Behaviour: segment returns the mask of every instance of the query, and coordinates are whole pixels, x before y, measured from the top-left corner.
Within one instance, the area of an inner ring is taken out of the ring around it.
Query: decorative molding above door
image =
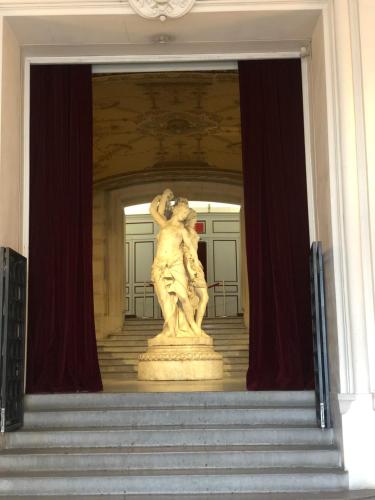
[[[145,18],[158,18],[162,21],[164,21],[168,18],[176,18],[181,17],[189,12],[195,3],[195,0],[129,0],[129,3],[136,13]]]

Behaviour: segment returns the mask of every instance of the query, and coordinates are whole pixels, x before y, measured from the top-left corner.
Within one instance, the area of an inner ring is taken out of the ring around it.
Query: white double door
[[[242,311],[241,298],[240,238],[239,214],[214,214],[199,214],[198,220],[203,231],[200,235],[200,252],[201,260],[205,268],[210,299],[208,305],[206,315],[211,318],[229,316],[235,316]],[[161,311],[150,280],[151,266],[154,258],[156,247],[156,238],[158,227],[149,216],[136,216],[126,216],[125,229],[125,257],[126,267],[125,314],[142,318],[161,318]]]

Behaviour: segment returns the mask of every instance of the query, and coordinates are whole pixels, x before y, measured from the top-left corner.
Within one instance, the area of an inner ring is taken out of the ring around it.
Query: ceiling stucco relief
[[[95,76],[93,81],[94,105],[94,180],[100,181],[106,178],[122,176],[123,174],[158,168],[171,167],[184,169],[191,168],[241,172],[241,140],[238,77],[236,72],[172,72],[170,73],[146,73],[101,75]]]
[[[129,0],[129,3],[136,13],[146,18],[158,18],[162,21],[164,21],[168,18],[174,18],[181,17],[190,11],[196,0]]]

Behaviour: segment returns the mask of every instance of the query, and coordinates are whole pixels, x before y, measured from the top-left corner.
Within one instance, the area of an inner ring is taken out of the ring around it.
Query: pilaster
[[[370,328],[366,295],[368,291],[368,278],[372,271],[368,267],[367,247],[369,232],[364,201],[366,197],[364,177],[360,122],[359,118],[360,114],[361,90],[358,84],[358,69],[355,63],[357,46],[355,36],[352,0],[334,0],[332,4],[333,10],[336,71],[338,146],[337,162],[341,201],[341,242],[342,260],[341,265],[344,290],[344,332],[349,346],[351,363],[346,372],[347,377],[341,381],[341,392],[338,396],[342,415],[342,424],[344,463],[349,472],[350,488],[375,487],[375,480],[371,472],[372,450],[375,445],[375,438],[372,437],[375,418],[371,393],[368,337]]]
[[[353,361],[351,377],[348,382],[347,392],[362,393],[369,393],[369,386],[366,335],[366,328],[364,312],[363,269],[362,265],[360,219],[359,179],[356,146],[356,124],[353,79],[353,69],[349,9],[349,0],[334,0],[334,9],[335,43],[336,59],[338,110],[339,144],[339,163],[342,193],[342,225],[343,267],[345,284],[346,306],[346,333],[349,338]]]

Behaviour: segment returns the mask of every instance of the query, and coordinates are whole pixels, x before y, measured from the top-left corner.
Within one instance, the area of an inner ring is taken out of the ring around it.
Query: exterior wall
[[[345,467],[349,470],[350,488],[375,487],[375,478],[373,472],[375,441],[375,348],[374,283],[374,205],[375,201],[374,180],[374,142],[373,137],[375,121],[374,88],[375,7],[374,2],[366,0],[334,2],[335,37],[336,49],[341,172],[343,204],[342,212],[343,218],[342,230],[344,238],[343,251],[345,255],[343,276],[345,280],[346,317],[348,348],[350,370],[347,377],[341,379],[341,397],[342,423]]]
[[[7,21],[0,17],[0,35],[2,43],[0,49],[1,67],[0,71],[1,85],[0,97],[1,107],[0,156],[0,245],[10,247],[22,253],[22,183],[21,150],[22,137],[21,130],[21,114],[22,96],[20,47]]]
[[[375,22],[375,3],[371,0],[359,0],[358,6],[359,36],[359,56],[360,56],[363,97],[361,113],[364,127],[364,137],[365,143],[362,174],[366,183],[366,193],[368,197],[368,215],[363,214],[364,222],[369,229],[370,233],[371,264],[372,272],[368,277],[367,287],[371,293],[367,301],[371,303],[375,287],[375,276],[374,272],[375,268],[375,143],[374,139],[375,133],[375,34],[374,30]],[[370,322],[367,332],[369,351],[370,387],[372,394],[375,394],[375,334],[374,315],[370,313]]]
[[[332,395],[337,439],[341,442],[345,467],[349,473],[350,489],[375,487],[373,471],[375,436],[373,432],[375,422],[373,376],[372,371],[375,361],[373,345],[374,325],[374,308],[373,269],[371,257],[371,231],[369,221],[369,208],[373,202],[367,175],[366,134],[367,125],[363,115],[364,94],[362,90],[363,76],[361,50],[361,29],[358,13],[371,19],[373,3],[356,0],[331,0],[323,18],[323,33],[319,33],[318,24],[313,41],[313,65],[320,47],[322,61],[323,55],[320,44],[324,35],[325,86],[327,95],[327,128],[329,165],[329,192],[331,215],[333,266],[329,265],[326,277],[334,286],[334,292],[328,285],[328,310],[330,333],[330,365],[332,380]],[[321,164],[315,164],[317,179],[317,195],[323,204],[327,197],[324,193],[328,185],[328,179],[322,178],[319,186],[319,172]],[[366,48],[374,42],[373,34],[367,31]],[[335,299],[336,319],[332,315],[333,297]],[[327,225],[321,229],[322,234],[329,234]],[[323,94],[318,98],[316,86],[315,97],[322,102]],[[315,121],[322,121],[320,114]],[[326,141],[319,141],[322,147]],[[319,213],[318,201],[316,208]],[[335,337],[337,331],[337,344]]]
[[[373,138],[375,122],[374,83],[375,6],[373,0],[343,0],[279,2],[259,0],[259,3],[277,11],[292,9],[309,9],[315,4],[322,7],[323,26],[317,26],[313,38],[312,71],[311,80],[316,85],[312,99],[313,106],[321,106],[326,92],[328,130],[324,131],[324,114],[314,110],[315,144],[316,161],[315,196],[318,233],[325,245],[326,279],[333,287],[328,292],[330,335],[330,361],[333,392],[338,390],[337,401],[342,417],[342,435],[345,467],[349,470],[350,487],[375,487],[373,470],[375,443],[374,379],[375,361],[374,292],[375,210],[374,169],[375,147]],[[27,203],[22,197],[20,158],[22,139],[20,113],[22,100],[21,89],[20,51],[17,42],[6,21],[0,17],[0,56],[1,62],[0,85],[1,130],[0,135],[0,243],[22,251],[22,202]],[[116,262],[120,262],[122,254],[116,255],[115,234],[117,220],[115,215],[108,236],[108,252],[114,260],[107,271],[109,297],[114,297],[121,286],[121,279],[116,279]],[[0,7],[10,15],[46,15],[51,13],[49,2],[27,2],[24,13],[21,2],[13,2],[16,7],[12,12],[12,2],[0,1]],[[71,2],[66,10],[62,2],[54,12],[60,14],[106,14],[107,4],[82,2],[75,12]],[[114,325],[120,320],[117,301],[107,300],[108,316]],[[236,2],[236,9],[260,7],[251,1],[247,7],[245,2]],[[328,143],[329,183],[324,167]],[[209,3],[205,8],[209,11],[217,9],[220,3]],[[109,201],[110,206],[122,201],[114,195]],[[335,309],[337,324],[337,345],[334,337]],[[233,8],[229,3],[223,7],[229,11]],[[324,50],[324,76],[321,64]],[[337,413],[336,424],[339,428],[340,417]],[[332,245],[333,267],[329,251]],[[329,219],[331,224],[332,243],[330,239]],[[79,48],[75,48],[75,55],[80,56]],[[330,218],[327,213],[329,197]],[[138,195],[135,188],[131,196]],[[322,71],[319,79],[316,71]],[[325,89],[321,86],[325,77]],[[191,49],[184,47],[186,53]]]

